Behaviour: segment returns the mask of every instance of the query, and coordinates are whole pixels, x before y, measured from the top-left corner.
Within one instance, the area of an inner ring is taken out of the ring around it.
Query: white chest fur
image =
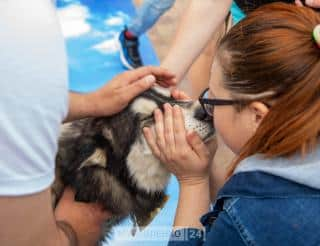
[[[161,191],[165,188],[168,183],[170,176],[170,174],[161,162],[153,156],[143,137],[140,137],[133,145],[129,154],[127,158],[127,163],[129,171],[132,177],[135,181],[137,186],[147,192]]]

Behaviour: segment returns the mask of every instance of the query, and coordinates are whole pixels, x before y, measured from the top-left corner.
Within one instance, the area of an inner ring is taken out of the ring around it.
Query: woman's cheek
[[[241,139],[238,138],[241,136],[238,136],[236,127],[233,123],[233,119],[228,119],[226,115],[220,115],[217,113],[214,118],[214,124],[216,132],[220,137],[224,143],[232,152],[237,153],[240,145]]]
[[[220,115],[217,111],[214,116],[214,125],[216,133],[218,134],[226,145],[229,145],[230,139],[229,140],[230,130],[231,130],[227,119],[222,115]]]

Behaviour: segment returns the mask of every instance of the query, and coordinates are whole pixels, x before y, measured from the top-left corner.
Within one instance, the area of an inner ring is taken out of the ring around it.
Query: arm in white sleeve
[[[14,196],[32,194],[47,189],[54,179],[55,156],[57,149],[57,141],[59,133],[60,125],[67,112],[68,106],[67,65],[64,42],[56,14],[55,8],[50,0],[36,0],[30,1],[16,0],[0,1],[0,47],[1,51],[0,60],[0,145],[0,195]]]

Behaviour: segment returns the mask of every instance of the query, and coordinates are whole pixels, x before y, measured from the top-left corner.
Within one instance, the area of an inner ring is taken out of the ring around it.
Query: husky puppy
[[[65,186],[70,186],[76,191],[75,200],[85,202],[97,202],[113,214],[112,218],[106,222],[101,236],[103,240],[110,232],[112,227],[119,223],[125,218],[129,216],[141,227],[146,226],[154,216],[156,211],[163,206],[166,200],[165,190],[169,180],[170,174],[165,167],[152,154],[147,144],[142,132],[143,127],[154,127],[153,112],[157,107],[161,108],[164,103],[176,104],[182,107],[185,117],[186,128],[196,130],[204,141],[211,138],[214,132],[211,121],[206,118],[199,102],[186,102],[176,101],[167,94],[157,89],[150,89],[139,96],[123,111],[111,117],[88,118],[70,123],[63,126],[56,158],[56,180],[52,188],[54,204],[58,201]]]

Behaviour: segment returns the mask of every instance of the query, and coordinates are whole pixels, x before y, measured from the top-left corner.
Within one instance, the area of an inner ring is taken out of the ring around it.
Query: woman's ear
[[[257,129],[261,122],[268,113],[269,111],[269,109],[264,103],[255,101],[256,102],[252,102],[249,106],[249,108],[252,114],[252,118],[255,130]]]

